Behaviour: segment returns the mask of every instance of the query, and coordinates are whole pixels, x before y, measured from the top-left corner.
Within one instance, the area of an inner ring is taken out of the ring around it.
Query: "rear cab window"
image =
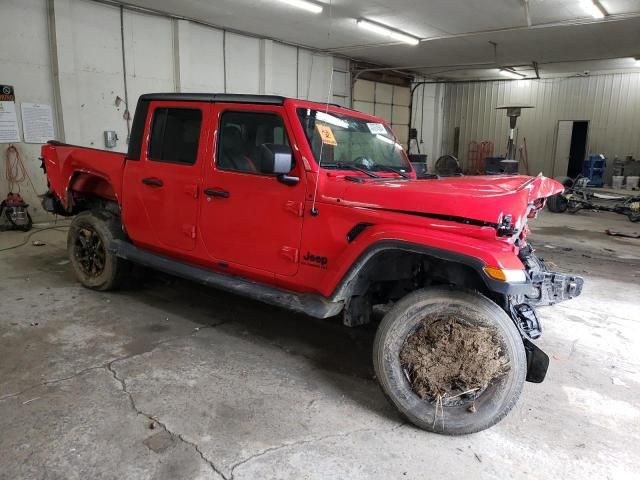
[[[197,158],[202,122],[202,110],[194,108],[159,107],[154,109],[151,127],[151,132],[148,151],[148,158],[153,161],[165,162],[186,165],[195,165]]]

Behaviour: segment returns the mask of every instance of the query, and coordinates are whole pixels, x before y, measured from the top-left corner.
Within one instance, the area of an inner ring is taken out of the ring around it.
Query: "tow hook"
[[[521,334],[525,350],[527,361],[527,370],[526,381],[534,383],[541,383],[545,378],[549,363],[549,357],[530,340],[541,337],[542,328],[537,316],[535,309],[530,305],[526,303],[521,303],[516,305],[510,304],[511,317]]]
[[[534,340],[540,337],[542,332],[541,324],[533,307],[525,302],[512,307],[514,319],[518,322],[519,329],[530,338]]]

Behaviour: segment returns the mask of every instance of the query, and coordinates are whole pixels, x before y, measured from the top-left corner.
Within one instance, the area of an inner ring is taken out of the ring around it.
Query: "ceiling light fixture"
[[[316,120],[331,124],[342,128],[349,129],[349,123],[339,118],[325,112],[317,111],[316,114]]]
[[[511,79],[520,80],[524,79],[526,76],[523,74],[518,73],[511,69],[500,69],[499,72],[502,75],[511,78]]]
[[[418,45],[421,39],[410,35],[364,19],[357,19],[357,25],[362,28],[398,41],[412,45]]]
[[[582,5],[583,9],[593,17],[597,19],[601,19],[608,15],[608,12],[600,2],[599,0],[581,0]]]
[[[323,6],[316,3],[304,0],[280,0],[280,2],[302,9],[315,14],[320,14],[323,10]]]

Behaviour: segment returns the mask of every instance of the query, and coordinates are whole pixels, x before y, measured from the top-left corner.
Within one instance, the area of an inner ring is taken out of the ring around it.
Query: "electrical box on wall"
[[[117,146],[117,142],[118,138],[117,133],[114,131],[104,131],[104,136],[105,148],[114,148]]]

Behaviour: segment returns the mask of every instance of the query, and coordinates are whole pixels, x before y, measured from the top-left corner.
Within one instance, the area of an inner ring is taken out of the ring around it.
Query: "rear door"
[[[261,174],[258,151],[262,143],[283,144],[290,145],[289,125],[283,107],[275,105],[263,105],[215,104],[214,115],[217,121],[214,162],[206,166],[199,224],[205,246],[210,256],[222,263],[283,275],[294,275],[297,271],[300,254],[299,249],[302,229],[305,182],[298,149],[293,146],[295,164],[291,172],[292,176],[300,177],[300,181],[294,185],[285,185],[274,175]]]
[[[140,160],[127,160],[123,189],[125,193],[125,222],[129,236],[139,244],[170,252],[194,250],[197,232],[198,201],[202,179],[202,167],[206,156],[212,154],[208,145],[205,125],[210,117],[211,104],[191,102],[153,102],[149,109]]]

